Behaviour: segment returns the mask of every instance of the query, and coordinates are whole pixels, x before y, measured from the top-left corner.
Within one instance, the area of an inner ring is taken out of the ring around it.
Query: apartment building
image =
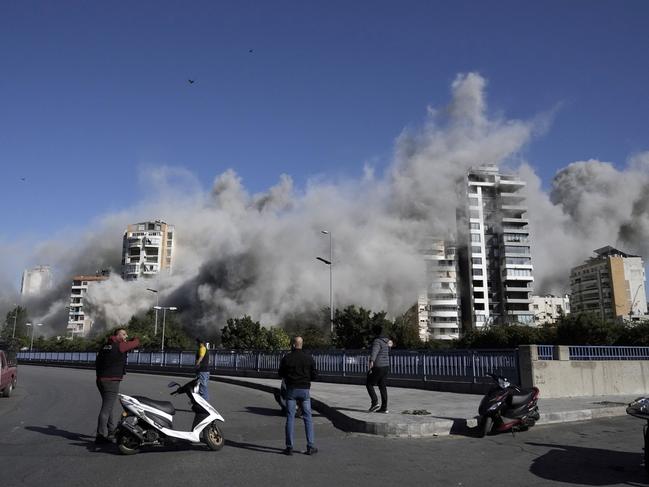
[[[127,280],[134,280],[144,277],[151,277],[163,272],[171,273],[174,252],[175,234],[174,226],[158,220],[128,225],[123,238],[122,267],[122,279]]]
[[[78,336],[81,337],[87,336],[92,328],[94,321],[85,308],[84,303],[86,294],[89,288],[96,283],[108,279],[109,275],[109,271],[102,271],[94,275],[78,275],[73,277],[70,296],[67,330],[68,334],[72,337]]]
[[[420,294],[418,301],[419,335],[422,340],[436,339],[447,340],[459,338],[460,320],[460,305],[457,279],[458,275],[457,258],[455,244],[438,239],[428,238],[424,245],[422,251],[426,268],[426,290]]]
[[[509,323],[533,324],[534,316],[530,309],[532,288],[534,279],[530,247],[529,221],[523,191],[527,183],[512,175],[501,174],[496,166],[482,166],[469,171],[460,189],[465,196],[465,202],[458,210],[457,218],[459,253],[458,260],[461,290],[462,325],[464,330],[479,328],[487,325]]]
[[[21,295],[25,297],[34,296],[38,295],[51,289],[53,284],[53,278],[51,268],[45,265],[41,265],[25,270],[23,273],[21,283]]]
[[[584,264],[574,267],[570,273],[571,297],[571,306],[572,312],[592,312],[607,320],[620,319],[631,319],[635,316],[641,316],[647,314],[647,303],[645,291],[645,273],[643,259],[639,256],[631,255],[610,246],[594,250],[595,256],[587,260]]]
[[[534,315],[534,323],[538,325],[549,324],[555,323],[559,317],[570,313],[570,299],[569,295],[560,296],[548,295],[543,296],[532,296],[531,301],[531,309]]]

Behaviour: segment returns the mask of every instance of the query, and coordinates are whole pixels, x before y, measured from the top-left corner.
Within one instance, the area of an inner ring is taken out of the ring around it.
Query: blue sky
[[[289,173],[300,187],[311,177],[337,178],[360,177],[365,161],[382,169],[390,162],[395,137],[406,127],[419,127],[425,119],[427,106],[442,107],[449,101],[450,84],[459,72],[477,71],[487,79],[490,111],[525,120],[558,107],[549,130],[532,142],[524,154],[548,185],[556,170],[575,160],[598,158],[622,166],[629,155],[649,148],[649,30],[649,2],[643,1],[479,1],[435,2],[431,1],[117,2],[41,2],[0,0],[0,163],[2,174],[0,243],[35,242],[61,229],[84,229],[93,218],[130,207],[148,190],[139,175],[149,167],[164,165],[187,168],[208,188],[217,174],[234,167],[251,193],[263,190],[276,183],[281,173]]]

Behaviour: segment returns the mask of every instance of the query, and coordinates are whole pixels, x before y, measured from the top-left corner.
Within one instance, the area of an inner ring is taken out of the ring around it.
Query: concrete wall
[[[588,361],[569,360],[567,345],[555,347],[555,360],[538,360],[536,345],[519,347],[520,357],[521,382],[523,387],[529,387],[533,385],[539,388],[543,398],[609,395],[647,395],[649,391],[649,361],[644,360],[616,360]]]

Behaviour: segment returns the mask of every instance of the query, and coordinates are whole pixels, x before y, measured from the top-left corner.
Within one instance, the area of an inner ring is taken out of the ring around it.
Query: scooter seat
[[[519,394],[515,394],[511,396],[511,406],[516,407],[528,403],[532,399],[534,395],[534,391],[525,392],[523,391]]]
[[[153,400],[143,396],[132,396],[136,399],[141,403],[147,405],[154,407],[168,414],[173,415],[176,413],[175,408],[171,402],[165,401],[159,401]]]

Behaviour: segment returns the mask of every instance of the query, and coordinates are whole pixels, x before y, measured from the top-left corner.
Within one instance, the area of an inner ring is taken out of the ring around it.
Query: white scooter
[[[217,410],[198,394],[198,379],[194,379],[182,386],[175,382],[170,382],[169,387],[178,387],[171,395],[184,393],[188,396],[195,415],[191,431],[179,431],[173,429],[173,417],[176,411],[171,402],[154,400],[141,396],[130,396],[123,394],[119,394],[119,398],[124,410],[122,417],[117,427],[115,435],[118,448],[121,453],[126,455],[135,454],[143,446],[161,446],[176,440],[181,440],[198,443],[203,441],[212,451],[220,450],[224,444],[224,438],[218,424],[218,420],[224,423],[224,419]]]

